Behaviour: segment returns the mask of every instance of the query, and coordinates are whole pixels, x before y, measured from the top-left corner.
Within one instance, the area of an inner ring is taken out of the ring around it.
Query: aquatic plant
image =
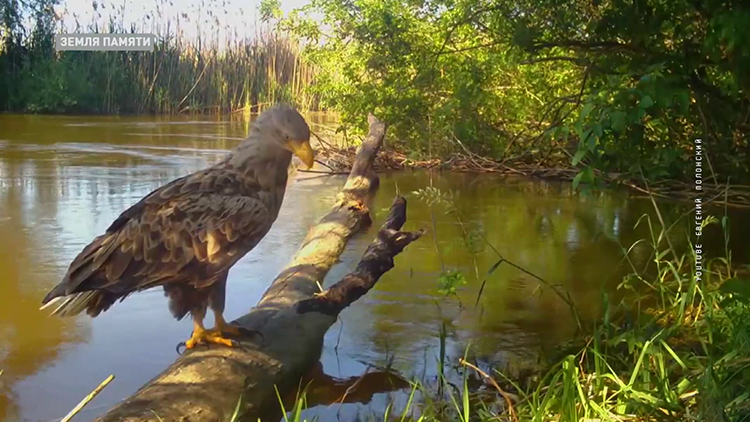
[[[61,25],[61,18],[54,14],[54,1],[37,0],[32,2],[0,4],[0,11],[6,11],[6,17],[19,16],[18,21],[11,20],[4,23],[9,30],[0,49],[0,111],[70,113],[229,113],[262,111],[263,107],[280,101],[294,103],[303,110],[317,110],[320,106],[319,96],[307,89],[314,81],[314,66],[300,54],[300,45],[282,34],[260,26],[255,35],[247,39],[231,32],[221,44],[214,34],[223,28],[218,20],[212,20],[209,25],[199,26],[195,37],[185,35],[185,27],[192,25],[189,20],[163,23],[163,19],[158,1],[155,16],[147,15],[139,25],[128,27],[120,20],[111,19],[103,25],[96,20],[84,25],[76,21],[75,32],[98,33],[154,33],[158,38],[153,52],[124,51],[120,52],[63,51],[55,52],[51,37],[55,32],[65,30]],[[36,15],[34,26],[24,28],[22,16]]]
[[[750,340],[748,280],[738,277],[731,267],[730,253],[697,266],[694,252],[678,257],[669,244],[664,246],[665,228],[656,232],[647,216],[640,221],[651,226],[653,257],[657,269],[656,278],[648,281],[646,274],[633,267],[633,273],[624,279],[621,288],[630,289],[635,295],[614,306],[605,299],[605,312],[593,327],[584,330],[563,349],[561,356],[535,386],[526,389],[500,372],[493,373],[500,383],[508,385],[517,397],[513,405],[517,420],[553,420],[568,421],[591,420],[615,421],[626,420],[718,420],[741,421],[750,417]],[[704,225],[719,223],[715,218],[705,220]],[[728,235],[726,222],[722,227],[726,239]],[[463,390],[463,396],[476,394]],[[481,413],[481,406],[477,405],[474,411]],[[511,419],[506,408],[504,418]]]
[[[637,224],[649,227],[649,237],[636,243],[649,243],[653,267],[646,270],[631,265],[631,273],[623,279],[620,288],[629,292],[620,303],[612,303],[610,297],[603,296],[604,311],[598,320],[581,323],[578,334],[551,356],[545,369],[529,379],[515,379],[496,369],[484,370],[463,357],[458,363],[462,368],[460,385],[444,375],[449,363],[445,353],[446,332],[444,326],[439,330],[438,385],[431,386],[415,381],[406,406],[397,410],[389,405],[384,415],[372,415],[368,420],[413,420],[441,422],[496,421],[687,421],[746,421],[750,416],[750,311],[750,281],[732,268],[731,251],[725,248],[724,255],[702,262],[694,250],[682,255],[676,253],[666,236],[670,228],[644,215]],[[726,215],[704,219],[703,226],[720,225],[727,246],[729,221]],[[623,259],[630,263],[631,248],[623,248]]]

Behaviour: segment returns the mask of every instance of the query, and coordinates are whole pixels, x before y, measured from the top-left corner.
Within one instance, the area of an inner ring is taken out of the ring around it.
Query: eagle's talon
[[[241,334],[241,327],[233,322],[231,323],[225,323],[217,325],[216,330],[221,333],[236,336]]]
[[[241,336],[248,337],[258,336],[263,340],[264,340],[264,336],[263,336],[262,332],[258,331],[259,330],[248,329],[243,327],[239,327],[239,332]]]
[[[316,293],[313,293],[313,298],[316,299],[326,299],[328,291],[324,291]]]
[[[231,340],[224,337],[222,331],[215,329],[206,330],[204,329],[196,329],[193,333],[190,339],[185,342],[185,348],[188,350],[193,349],[198,345],[208,346],[210,344],[217,344],[229,347],[236,347],[236,343]]]
[[[178,343],[175,350],[176,350],[177,354],[181,356],[187,349],[186,342],[184,341]],[[182,352],[181,353],[180,348],[182,347],[184,348]]]

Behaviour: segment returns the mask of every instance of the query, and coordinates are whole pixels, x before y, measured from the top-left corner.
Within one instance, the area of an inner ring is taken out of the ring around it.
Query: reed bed
[[[95,20],[84,26],[76,20],[73,28],[64,28],[63,21],[66,16],[55,16],[46,24],[38,22],[31,28],[20,28],[19,33],[28,35],[5,39],[0,49],[0,111],[109,114],[248,113],[261,111],[265,105],[282,101],[293,103],[302,110],[321,110],[320,98],[309,89],[314,83],[315,68],[301,55],[301,46],[283,33],[255,24],[257,29],[252,36],[245,37],[226,31],[216,18],[210,26],[199,26],[196,35],[186,35],[184,18],[165,22],[163,16],[146,15],[140,25],[129,25],[111,18],[104,24]],[[155,49],[151,52],[54,51],[52,40],[55,32],[64,33],[153,33],[157,38]],[[223,31],[228,34],[220,39],[217,34]]]

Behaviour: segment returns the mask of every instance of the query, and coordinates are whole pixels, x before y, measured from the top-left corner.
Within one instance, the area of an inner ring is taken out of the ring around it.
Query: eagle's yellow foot
[[[216,327],[215,329],[225,334],[228,334],[234,336],[242,336],[249,337],[255,335],[259,336],[263,339],[263,336],[261,332],[244,328],[234,323],[227,323],[222,314],[215,314],[216,320]]]
[[[327,290],[317,293],[313,293],[313,298],[317,298],[315,299],[322,298],[324,299],[328,297],[327,296],[328,291]]]
[[[222,336],[222,332],[216,329],[208,330],[197,328],[193,331],[191,338],[185,342],[185,349],[192,349],[199,344],[206,344],[210,343],[223,345],[229,347],[234,347],[236,343]]]
[[[237,336],[241,334],[241,329],[240,327],[236,325],[224,322],[222,323],[217,323],[216,328],[214,328],[222,333],[229,334],[235,336]]]

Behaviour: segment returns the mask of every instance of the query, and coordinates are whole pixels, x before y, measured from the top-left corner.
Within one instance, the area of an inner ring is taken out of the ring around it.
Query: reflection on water
[[[435,378],[439,326],[446,324],[449,359],[458,359],[470,345],[470,354],[483,362],[519,370],[533,366],[541,354],[568,338],[575,328],[566,303],[555,292],[535,277],[502,263],[488,279],[476,306],[481,283],[498,258],[497,253],[568,292],[583,320],[599,315],[602,292],[618,295],[614,288],[628,269],[620,250],[648,234],[644,227],[632,229],[642,214],[651,212],[648,201],[630,199],[625,192],[607,192],[588,197],[573,196],[568,185],[483,175],[404,172],[384,175],[374,206],[375,224],[369,233],[356,237],[326,281],[331,284],[352,268],[363,252],[397,192],[412,192],[431,185],[453,196],[459,214],[410,196],[408,229],[427,228],[431,231],[397,258],[396,265],[367,296],[345,311],[326,337],[317,383],[327,387],[315,390],[307,418],[317,415],[322,420],[355,420],[358,414],[383,411],[391,399],[404,403],[404,394],[387,392],[404,388],[403,380],[368,368],[393,367],[405,380],[416,376],[428,382]],[[110,373],[118,377],[78,417],[88,421],[131,393],[175,359],[174,346],[190,333],[190,321],[176,322],[169,313],[161,290],[148,291],[135,295],[94,320],[84,316],[74,319],[49,318],[37,309],[43,295],[60,280],[72,258],[122,211],[162,183],[215,162],[246,135],[247,122],[164,118],[0,116],[0,325],[0,420],[49,421],[62,416]],[[287,262],[310,227],[329,207],[343,177],[299,177],[291,182],[278,222],[266,238],[230,272],[226,313],[230,317],[239,316],[255,304],[271,280]],[[455,298],[444,299],[438,292],[437,280],[442,268],[461,271],[468,281]],[[749,233],[734,214],[735,259],[746,260],[741,240]],[[361,376],[367,372],[366,382],[340,406],[327,406]],[[646,266],[652,252],[644,243],[632,250],[633,265]],[[664,217],[673,222],[686,212],[683,206],[664,204]],[[683,219],[672,241],[685,249],[688,220]],[[708,252],[721,250],[708,243]]]

